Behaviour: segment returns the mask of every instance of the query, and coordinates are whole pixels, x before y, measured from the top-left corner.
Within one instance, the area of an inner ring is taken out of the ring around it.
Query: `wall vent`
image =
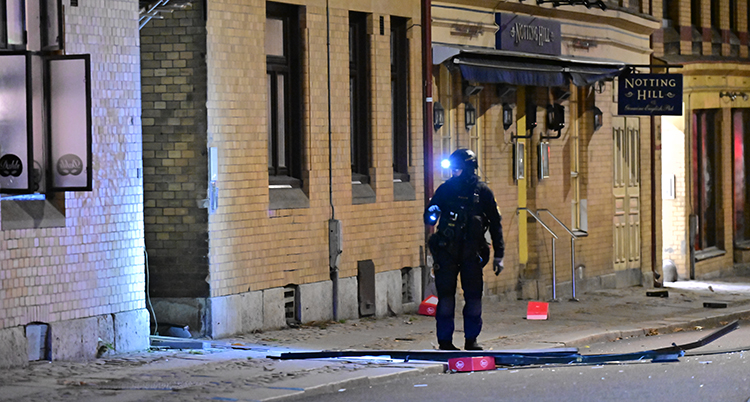
[[[298,285],[287,285],[284,289],[284,301],[285,317],[287,325],[293,326],[299,323],[298,296]]]

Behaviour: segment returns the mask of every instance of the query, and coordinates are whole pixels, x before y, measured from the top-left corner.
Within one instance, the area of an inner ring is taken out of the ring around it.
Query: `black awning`
[[[457,66],[466,80],[475,82],[494,83],[503,83],[512,85],[535,86],[566,86],[571,82],[577,86],[587,86],[603,80],[608,80],[620,75],[626,68],[626,64],[614,61],[597,59],[525,54],[503,51],[479,49],[459,49],[455,54],[447,58],[446,62]]]
[[[534,86],[562,86],[567,85],[568,79],[565,75],[562,67],[557,66],[537,65],[523,62],[515,62],[509,61],[501,62],[486,60],[468,60],[464,58],[456,57],[453,62],[459,67],[464,79],[472,82],[489,83],[504,83],[513,85]]]

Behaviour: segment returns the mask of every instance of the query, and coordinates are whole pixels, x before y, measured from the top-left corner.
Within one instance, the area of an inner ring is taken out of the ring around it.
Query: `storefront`
[[[653,21],[581,7],[554,8],[508,4],[506,9],[478,9],[433,2],[433,65],[435,112],[436,130],[433,137],[435,172],[440,171],[437,162],[456,148],[467,147],[478,152],[481,176],[494,191],[501,211],[506,239],[506,266],[515,267],[518,272],[497,278],[491,287],[500,292],[521,288],[524,296],[539,297],[555,296],[557,291],[573,293],[577,285],[613,287],[631,285],[650,280],[652,261],[643,261],[644,251],[652,246],[651,236],[643,234],[651,225],[642,225],[642,221],[651,219],[652,200],[643,196],[643,184],[650,185],[649,160],[650,129],[647,118],[618,116],[615,80],[630,65],[649,65],[648,33],[655,27]],[[436,175],[436,180],[448,178],[448,171]],[[623,19],[637,26],[623,24]]]

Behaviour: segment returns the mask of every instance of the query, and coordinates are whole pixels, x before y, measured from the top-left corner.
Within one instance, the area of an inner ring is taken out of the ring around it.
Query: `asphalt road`
[[[747,402],[750,397],[750,353],[737,350],[750,350],[750,326],[735,331],[705,347],[694,350],[674,363],[633,362],[598,365],[574,365],[513,368],[467,373],[451,373],[401,378],[381,384],[351,389],[341,389],[332,394],[300,399],[300,401],[362,402],[367,401],[428,401],[435,402],[478,401],[550,402],[569,401],[583,402],[620,401],[649,401],[662,400],[688,402],[721,401]],[[669,346],[673,342],[680,344],[695,341],[710,331],[689,332],[596,344],[581,349],[581,354],[623,353]]]

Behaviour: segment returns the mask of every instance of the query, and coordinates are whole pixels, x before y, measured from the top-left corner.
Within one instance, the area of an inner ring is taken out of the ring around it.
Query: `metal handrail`
[[[537,221],[556,239],[560,239],[559,238],[539,217],[539,216],[527,208],[523,207],[516,209],[519,211],[523,210],[530,214]]]
[[[579,301],[576,297],[575,270],[575,240],[579,237],[572,231],[551,212],[547,209],[539,209],[537,213],[543,212],[547,212],[567,233],[571,236],[571,269],[572,275],[571,279],[572,289],[572,297],[571,301]]]
[[[525,207],[517,208],[517,213],[520,211],[526,211],[530,215],[546,229],[552,236],[552,291],[553,293],[552,297],[552,301],[557,301],[556,292],[556,245],[555,241],[559,238],[553,230],[549,226],[545,224],[537,214]]]

